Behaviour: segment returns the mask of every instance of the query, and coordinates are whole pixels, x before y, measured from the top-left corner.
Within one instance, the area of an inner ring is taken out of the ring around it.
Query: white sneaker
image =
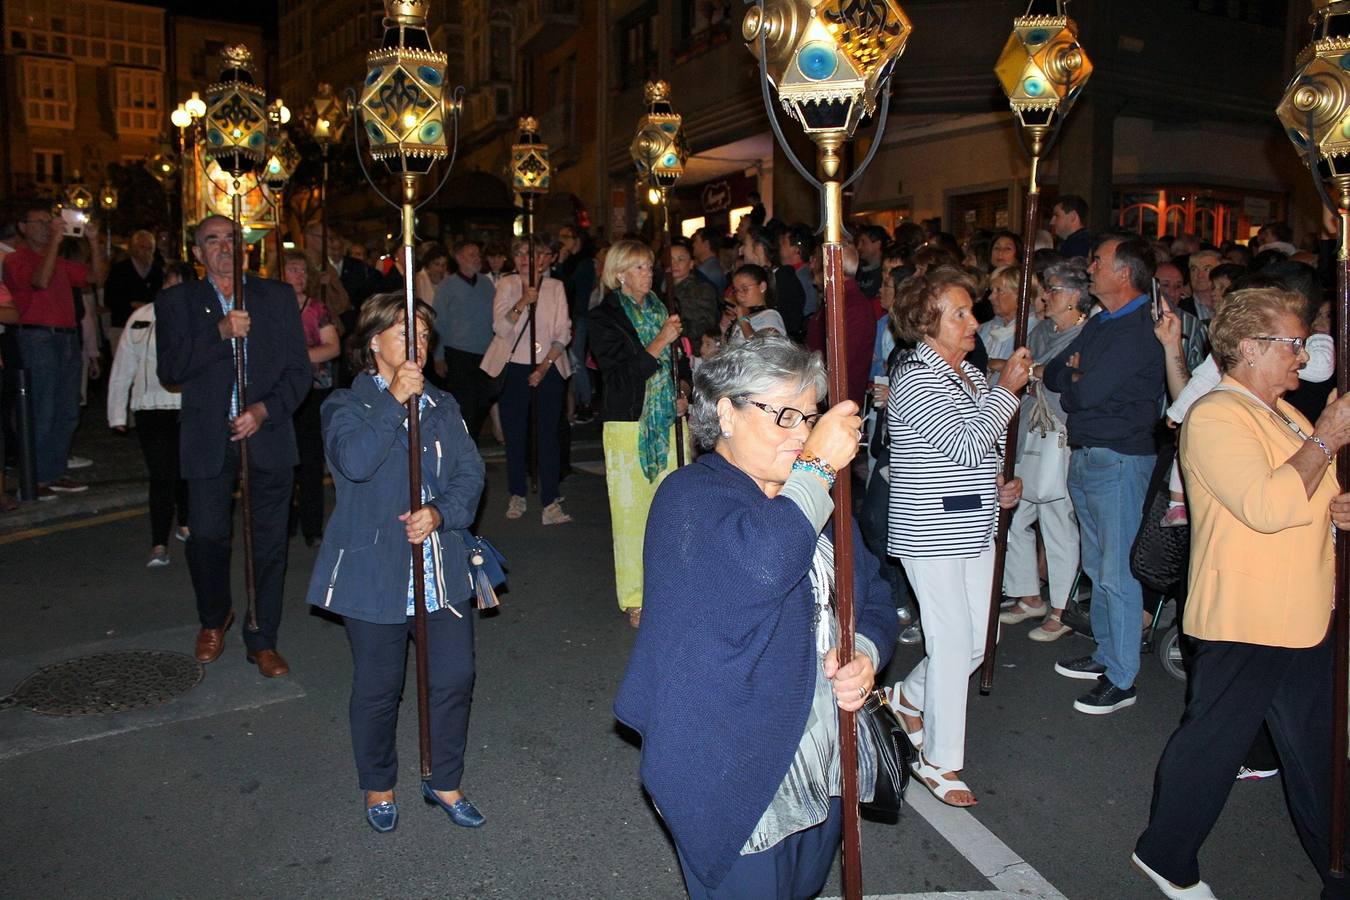
[[[167,552],[167,549],[161,546],[157,546],[152,551],[152,553],[146,565],[149,568],[163,567],[170,565],[170,559]]]
[[[1187,887],[1177,886],[1150,868],[1136,854],[1131,854],[1131,860],[1135,868],[1151,880],[1164,895],[1172,900],[1218,900],[1209,885],[1201,880],[1192,885]]]
[[[93,465],[93,460],[85,457],[77,456],[69,456],[67,464],[67,468],[72,470],[86,468]]]

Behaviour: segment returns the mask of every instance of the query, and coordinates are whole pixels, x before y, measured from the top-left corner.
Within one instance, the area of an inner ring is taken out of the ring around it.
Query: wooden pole
[[[536,491],[539,491],[539,432],[538,387],[530,387],[529,421],[530,425],[529,467],[530,478]],[[524,199],[526,210],[528,269],[528,280],[524,286],[524,290],[534,287],[538,288],[542,279],[537,277],[534,220],[534,193],[524,193]],[[537,301],[528,305],[528,334],[530,358],[530,370],[531,376],[538,363],[538,351],[536,315],[538,305]]]
[[[673,275],[670,270],[671,251],[673,244],[667,189],[663,187],[659,189],[660,195],[660,206],[663,218],[662,234],[662,261],[665,285],[665,301],[668,315],[678,314],[679,310],[675,292]],[[670,370],[677,399],[682,396],[679,374],[680,369],[679,362],[682,352],[681,339],[677,338],[671,345]],[[674,423],[676,449],[677,467],[683,467],[686,462],[684,430],[684,421],[677,411]]]
[[[1014,349],[1026,346],[1031,308],[1031,285],[1033,274],[1034,247],[1039,215],[1040,192],[1037,178],[1040,158],[1033,155],[1025,207],[1019,293],[1013,344]],[[1000,602],[1007,547],[1007,537],[1014,509],[999,507],[994,547],[994,563],[987,623],[984,655],[980,671],[979,691],[985,696],[992,690],[999,628]],[[1020,400],[1010,421],[1007,432],[1002,472],[1005,482],[1009,483],[1014,479],[1019,434]]]
[[[323,141],[322,146],[322,170],[320,190],[321,259],[319,267],[321,275],[329,273],[328,234],[326,212],[326,193],[329,174],[328,141]],[[318,284],[319,299],[327,307],[327,297],[326,284],[321,278]]]
[[[830,403],[835,404],[847,399],[845,280],[843,265],[842,184],[839,179],[841,160],[838,152],[845,136],[841,133],[817,136],[824,189],[825,242],[822,247]],[[836,605],[839,627],[838,656],[841,667],[851,661],[854,654],[854,601],[851,475],[847,469],[838,472],[832,491],[835,510],[833,518]],[[862,900],[862,876],[857,734],[854,713],[839,710],[843,829],[843,887],[845,900]]]
[[[248,439],[239,441],[239,484],[241,503],[246,602],[245,629],[250,633],[258,633],[256,584],[254,560],[253,525],[250,480]],[[243,268],[242,198],[239,179],[235,178],[233,183],[232,204],[233,228],[233,290],[234,310],[246,311],[245,287]],[[237,414],[242,415],[247,407],[246,375],[246,338],[234,338],[235,394]]]
[[[1350,696],[1350,601],[1350,535],[1337,529],[1335,548],[1335,585],[1333,623],[1334,638],[1332,770],[1332,814],[1330,844],[1330,872],[1336,877],[1344,877],[1345,835],[1347,814],[1346,803],[1347,751],[1347,702]],[[1344,397],[1350,390],[1350,187],[1338,192],[1339,236],[1336,272],[1337,280],[1336,368],[1338,393]],[[1350,445],[1340,447],[1337,456],[1337,470],[1340,493],[1350,492]]]
[[[428,669],[425,581],[423,576],[424,541],[412,545],[412,577],[414,609],[414,634],[420,766],[422,781],[431,779],[431,743],[429,727]],[[415,363],[424,364],[417,351],[416,328],[417,322],[414,283],[414,227],[416,183],[417,175],[413,173],[402,173],[402,241],[405,311],[406,357]],[[422,506],[420,419],[420,396],[414,395],[407,402],[409,497],[409,511],[415,514]]]

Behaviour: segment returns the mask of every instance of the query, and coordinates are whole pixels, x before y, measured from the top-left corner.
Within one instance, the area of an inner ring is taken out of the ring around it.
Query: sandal
[[[1031,630],[1028,635],[1031,640],[1042,642],[1053,642],[1066,635],[1073,633],[1074,629],[1062,622],[1062,611],[1047,616],[1044,622]],[[1044,626],[1050,622],[1055,622],[1061,626],[1057,629],[1051,631]]]
[[[1049,604],[1043,604],[1039,607],[1028,607],[1019,599],[1011,608],[1000,613],[999,618],[1000,623],[1006,625],[1016,624],[1028,619],[1045,617],[1049,609]]]
[[[884,693],[889,705],[901,715],[922,719],[922,712],[909,706],[903,701],[899,699],[902,694],[899,682],[894,687],[884,689]],[[903,719],[901,719],[901,726],[910,742],[916,751],[922,751],[924,734],[922,725],[912,732],[908,730]]]
[[[569,523],[573,520],[571,516],[564,512],[560,504],[562,499],[559,499],[547,506],[542,512],[542,524],[546,526]]]
[[[527,511],[527,501],[524,496],[512,495],[509,500],[507,511],[505,515],[507,519],[518,519]]]
[[[967,808],[979,805],[968,785],[959,779],[949,779],[944,776],[955,773],[941,770],[929,763],[921,754],[911,765],[912,771],[935,798],[947,805],[958,808]],[[971,795],[972,799],[971,803],[959,803],[947,800],[947,795],[955,791],[963,791]]]

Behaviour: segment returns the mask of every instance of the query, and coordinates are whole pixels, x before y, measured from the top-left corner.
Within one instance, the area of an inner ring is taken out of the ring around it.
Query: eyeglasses
[[[781,428],[792,429],[805,422],[808,427],[813,427],[821,417],[821,413],[808,414],[796,408],[788,407],[777,409],[767,404],[743,396],[738,399],[776,416],[775,424]]]
[[[1306,339],[1298,337],[1287,337],[1259,335],[1252,338],[1256,340],[1275,343],[1282,343],[1289,344],[1294,354],[1297,355],[1305,351]]]
[[[1047,288],[1047,291],[1051,293],[1066,292],[1078,293],[1078,289],[1072,287],[1060,285],[1053,285]]]

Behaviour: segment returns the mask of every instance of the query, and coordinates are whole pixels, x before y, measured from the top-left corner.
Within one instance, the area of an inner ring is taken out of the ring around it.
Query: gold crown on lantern
[[[430,9],[430,0],[387,0],[384,4],[386,13],[386,23],[393,21],[399,24],[420,27],[424,26]]]
[[[243,43],[229,44],[221,51],[220,60],[223,69],[238,69],[251,72],[253,68],[253,59],[251,51]]]

